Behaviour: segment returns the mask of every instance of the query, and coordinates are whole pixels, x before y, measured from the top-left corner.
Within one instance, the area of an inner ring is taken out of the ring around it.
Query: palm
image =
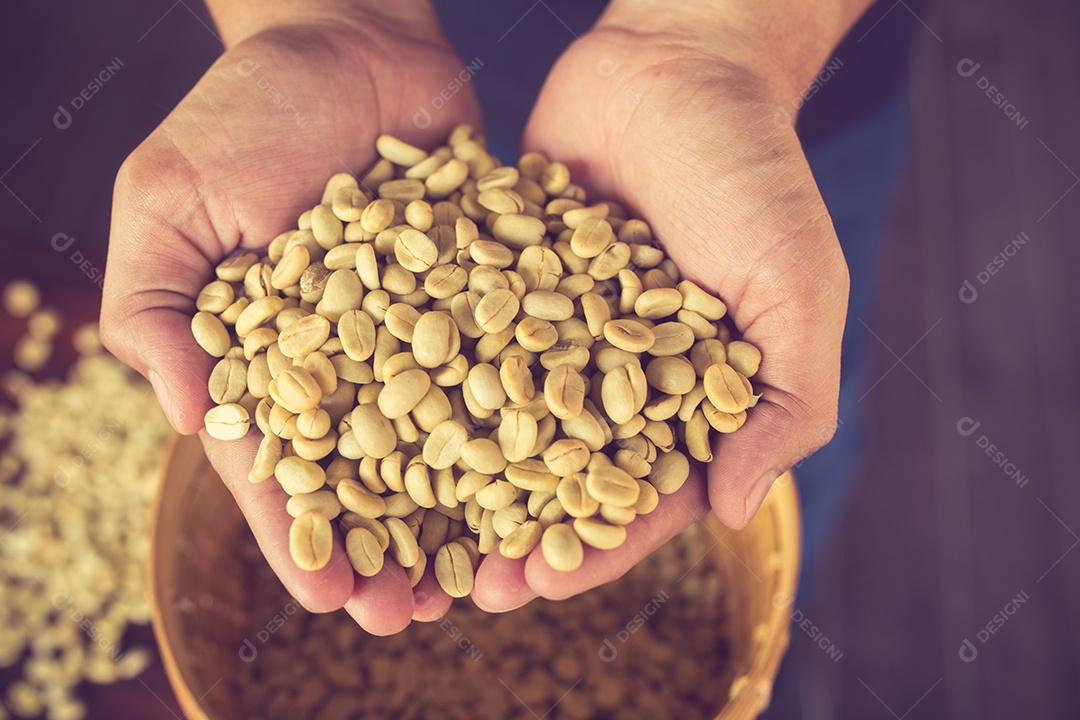
[[[356,32],[314,27],[272,31],[248,40],[226,53],[148,143],[169,144],[177,162],[189,172],[187,178],[178,178],[202,199],[223,251],[237,246],[262,247],[275,235],[294,224],[299,213],[317,202],[323,183],[331,173],[347,171],[362,175],[375,158],[372,148],[377,135],[384,132],[405,136],[425,145],[445,135],[445,129],[461,119],[472,121],[478,116],[467,92],[428,128],[420,129],[411,122],[416,110],[429,104],[447,82],[447,68],[454,66],[455,58],[448,48],[411,41],[408,66],[388,61],[396,45],[410,40],[382,35],[377,46],[357,37]]]
[[[656,511],[631,523],[627,542],[614,552],[587,551],[585,564],[572,574],[558,573],[547,566],[538,552],[521,562],[490,556],[479,574],[475,595],[481,604],[492,609],[514,608],[534,596],[567,597],[615,578],[712,507],[728,526],[743,527],[767,488],[752,490],[759,477],[776,474],[827,440],[839,380],[839,350],[847,288],[846,270],[832,227],[792,129],[776,127],[772,119],[776,109],[749,74],[724,67],[722,61],[673,43],[649,42],[608,30],[598,30],[576,43],[558,63],[547,82],[526,131],[524,150],[539,150],[568,164],[574,178],[597,198],[616,198],[647,221],[684,274],[728,301],[736,328],[763,351],[762,371],[753,379],[766,393],[743,429],[714,443],[714,460],[705,473],[695,473],[680,492],[664,498]]]
[[[160,366],[154,360],[168,357],[169,377],[155,380],[168,388],[170,421],[182,432],[197,432],[210,402],[205,386],[213,361],[191,342],[189,323],[194,298],[213,272],[213,265],[236,248],[263,248],[279,233],[294,227],[300,213],[318,203],[326,177],[345,170],[362,176],[374,159],[374,140],[383,131],[429,146],[455,123],[479,121],[471,92],[458,93],[424,129],[411,122],[418,108],[427,106],[445,85],[456,59],[447,46],[373,27],[366,32],[311,25],[270,31],[246,40],[224,54],[170,116],[127,161],[117,180],[102,330],[113,352],[140,370]],[[309,608],[324,611],[345,606],[366,628],[379,633],[398,631],[414,615],[412,594],[401,568],[355,584],[339,540],[331,563],[319,573],[300,572],[288,557],[286,494],[275,483],[251,484],[246,480],[258,442],[251,434],[243,442],[225,444],[203,437],[209,456],[236,497],[268,559],[290,591]],[[405,47],[411,61],[406,65],[390,60]],[[418,612],[439,613],[440,601]]]

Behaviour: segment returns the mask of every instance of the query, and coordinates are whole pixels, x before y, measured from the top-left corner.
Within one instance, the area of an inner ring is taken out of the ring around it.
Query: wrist
[[[441,38],[441,30],[430,0],[400,0],[394,3],[346,0],[206,0],[207,6],[219,31],[225,48],[229,49],[252,36],[279,28],[301,25],[315,25],[336,26],[343,30],[354,29],[361,32],[392,31],[396,37]]]
[[[689,0],[684,3],[671,4],[660,0],[613,0],[597,24],[597,28],[634,34],[647,43],[650,39],[678,43],[691,51],[716,60],[718,67],[742,69],[755,76],[771,101],[784,104],[801,95],[812,82],[840,41],[872,0],[827,0],[811,3],[788,0],[762,0],[746,3],[729,0]]]

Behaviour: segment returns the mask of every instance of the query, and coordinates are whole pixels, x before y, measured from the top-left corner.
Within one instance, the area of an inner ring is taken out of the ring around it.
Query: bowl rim
[[[151,611],[151,622],[159,654],[171,688],[187,720],[212,720],[199,706],[200,698],[195,698],[191,690],[191,683],[179,666],[172,643],[166,616],[159,586],[157,551],[163,544],[158,536],[160,529],[166,481],[180,445],[189,438],[173,430],[165,445],[155,478],[156,486],[153,493],[149,522],[149,536],[150,542],[146,568],[148,598]]]
[[[715,720],[734,720],[738,718],[756,718],[768,708],[771,700],[773,684],[790,641],[791,606],[796,594],[802,557],[802,510],[796,479],[792,470],[788,470],[774,481],[755,519],[763,513],[771,513],[775,548],[792,547],[794,552],[779,553],[780,563],[777,568],[776,587],[769,598],[768,614],[765,622],[767,643],[754,653],[754,664],[733,681],[728,701]]]

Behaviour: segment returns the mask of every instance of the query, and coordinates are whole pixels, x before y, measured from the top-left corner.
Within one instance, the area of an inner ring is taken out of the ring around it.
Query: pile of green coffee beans
[[[264,561],[250,536],[245,546],[253,579],[245,580],[251,599],[245,606],[246,635],[240,650],[238,693],[247,717],[269,720],[304,718],[369,718],[473,720],[644,720],[715,717],[724,703],[736,671],[730,660],[730,620],[724,581],[715,558],[715,537],[698,523],[641,562],[619,580],[566,601],[536,600],[517,610],[500,614],[486,614],[467,600],[455,604],[444,618],[432,623],[417,623],[391,637],[370,636],[345,613],[309,614],[292,600]]]
[[[582,564],[584,545],[607,550],[621,545],[635,516],[654,511],[661,495],[675,492],[690,475],[690,459],[710,461],[710,431],[735,432],[759,398],[750,383],[762,359],[754,345],[730,337],[724,302],[681,275],[657,244],[648,225],[611,201],[589,204],[564,165],[530,152],[515,167],[500,167],[466,125],[430,154],[386,135],[376,142],[381,161],[361,179],[342,173],[329,178],[320,204],[300,216],[297,227],[274,238],[263,253],[244,252],[224,260],[199,296],[191,330],[200,346],[219,360],[208,382],[214,406],[205,416],[206,431],[219,440],[239,439],[255,424],[264,434],[249,479],[259,483],[273,477],[290,496],[290,554],[301,568],[314,571],[327,565],[336,524],[357,574],[378,574],[389,555],[416,585],[430,561],[441,586],[454,598],[469,594],[480,557],[497,549],[508,558],[522,558],[538,547],[551,567],[568,572]]]

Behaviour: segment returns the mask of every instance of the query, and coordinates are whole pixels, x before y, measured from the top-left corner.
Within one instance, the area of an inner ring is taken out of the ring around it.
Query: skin
[[[758,19],[737,16],[715,21],[708,12],[693,18],[650,22],[649,3],[615,3],[595,27],[563,55],[549,76],[527,127],[523,147],[558,157],[570,167],[572,177],[599,197],[616,197],[649,223],[685,276],[726,300],[737,329],[762,351],[763,360],[753,385],[765,395],[738,433],[717,436],[713,444],[714,463],[694,470],[686,486],[630,525],[626,542],[614,551],[587,550],[582,567],[568,574],[551,569],[537,549],[526,559],[511,561],[493,553],[483,561],[472,593],[480,606],[491,611],[513,610],[536,596],[563,599],[622,576],[634,564],[712,509],[725,525],[738,530],[749,524],[776,476],[832,438],[836,425],[841,345],[848,293],[847,269],[835,233],[792,126],[773,121],[778,107],[789,107],[826,59],[829,48],[805,47],[789,40],[788,55],[754,62],[760,37],[737,29]],[[783,25],[772,31],[795,38]]]
[[[602,554],[588,548],[580,570],[556,574],[537,553],[513,562],[492,553],[482,564],[472,593],[478,605],[492,611],[506,611],[537,597],[566,598],[612,579],[711,509],[727,526],[741,529],[751,520],[776,475],[830,439],[836,424],[840,348],[847,297],[847,270],[834,232],[792,127],[773,122],[776,111],[798,97],[866,3],[824,3],[809,10],[800,3],[770,2],[748,5],[708,2],[658,6],[646,0],[615,0],[595,28],[570,48],[553,69],[529,123],[522,147],[563,161],[594,197],[616,197],[646,221],[687,276],[726,300],[736,326],[765,357],[754,383],[766,393],[740,432],[715,440],[716,462],[631,525],[624,546]],[[205,385],[214,362],[194,344],[189,326],[195,298],[219,261],[238,248],[261,248],[314,204],[328,175],[347,170],[361,176],[374,161],[374,138],[385,131],[425,148],[435,146],[458,122],[480,123],[471,85],[454,95],[423,129],[411,118],[446,86],[449,68],[460,67],[427,3],[308,3],[217,0],[210,5],[227,50],[169,116],[127,159],[117,177],[101,325],[102,339],[112,352],[149,378],[173,427],[185,434],[197,433],[211,404]],[[254,433],[236,443],[221,443],[201,434],[205,448],[251,525],[262,550],[288,590],[307,608],[321,613],[343,608],[372,634],[397,633],[413,620],[432,621],[443,615],[451,602],[433,578],[433,563],[415,590],[392,562],[374,578],[354,577],[339,539],[329,566],[314,574],[297,570],[289,557],[286,495],[274,482],[251,484],[246,479],[258,442]],[[260,86],[270,82],[307,120],[299,127]]]

